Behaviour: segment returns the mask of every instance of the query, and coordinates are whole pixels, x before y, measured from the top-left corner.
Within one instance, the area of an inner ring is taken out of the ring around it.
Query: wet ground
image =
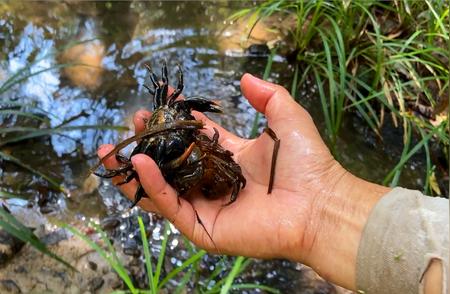
[[[162,60],[167,60],[171,79],[175,77],[177,63],[184,67],[185,95],[201,95],[218,101],[224,109],[225,114],[211,116],[226,128],[244,137],[249,137],[255,112],[241,95],[239,88],[239,79],[245,71],[262,77],[267,59],[266,51],[251,52],[246,49],[253,43],[271,43],[279,37],[259,27],[249,43],[242,31],[246,29],[243,23],[232,23],[227,17],[245,4],[233,1],[216,3],[208,2],[81,2],[77,1],[49,2],[26,2],[9,1],[0,3],[0,84],[17,71],[31,64],[30,73],[41,72],[14,86],[0,97],[1,101],[12,100],[37,107],[53,127],[63,124],[67,126],[93,125],[112,126],[121,125],[130,127],[132,114],[138,109],[151,107],[148,94],[142,84],[148,83],[144,63],[160,68]],[[1,147],[1,151],[11,154],[30,165],[56,179],[62,184],[67,195],[51,189],[46,181],[27,172],[13,164],[0,161],[0,189],[21,195],[44,215],[68,221],[119,216],[129,204],[109,182],[86,176],[88,169],[96,162],[95,151],[100,144],[117,142],[122,138],[130,136],[132,132],[119,132],[109,129],[89,129],[66,132],[62,135],[51,135]],[[385,141],[381,143],[357,115],[346,117],[338,142],[339,160],[352,172],[370,180],[381,181],[397,162],[402,149],[400,131],[387,128]],[[283,261],[271,262],[255,261],[241,279],[277,287],[284,293],[335,293],[334,287],[324,282],[315,290],[306,286],[304,267]],[[419,154],[402,173],[400,184],[410,188],[421,188],[424,183],[424,157]],[[320,129],[325,130],[321,108],[314,89],[305,84],[296,98],[309,110]],[[115,236],[129,251],[140,250],[139,243],[128,237],[137,229],[126,215],[114,229]],[[276,55],[270,79],[290,88],[293,69],[282,55]],[[15,126],[35,126],[36,122],[26,118],[0,119],[0,125]],[[172,248],[172,267],[185,258],[185,252],[176,245]],[[161,230],[161,222],[148,219],[155,231]],[[160,235],[153,233],[156,254]]]

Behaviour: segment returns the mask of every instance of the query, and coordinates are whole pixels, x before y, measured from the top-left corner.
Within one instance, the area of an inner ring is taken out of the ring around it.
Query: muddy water
[[[0,83],[30,63],[32,72],[54,67],[19,83],[1,97],[2,101],[11,100],[39,107],[54,127],[64,123],[69,126],[90,125],[112,126],[116,125],[131,126],[131,115],[138,109],[151,107],[149,96],[142,84],[148,83],[144,63],[160,68],[162,60],[167,60],[171,79],[175,77],[177,64],[181,64],[184,70],[185,96],[200,95],[219,101],[226,114],[212,116],[226,128],[244,137],[249,136],[255,112],[243,98],[239,89],[239,79],[246,71],[261,77],[268,57],[248,53],[244,50],[249,44],[243,36],[244,24],[232,24],[227,18],[231,13],[245,5],[238,2],[120,2],[89,2],[67,1],[63,3],[23,2],[10,1],[0,3]],[[108,182],[86,177],[87,169],[95,163],[95,150],[101,144],[115,142],[133,133],[110,130],[89,129],[72,131],[27,141],[23,144],[8,145],[2,149],[61,182],[69,197],[50,189],[45,181],[11,164],[0,163],[0,186],[2,190],[13,191],[39,204],[43,213],[62,215],[68,220],[74,217],[101,217],[126,207],[119,193]],[[394,143],[383,146],[357,116],[346,118],[338,144],[341,162],[354,173],[371,180],[380,181],[396,163],[401,149],[401,134],[395,131],[388,131]],[[255,270],[264,283],[292,291],[285,282],[302,271],[291,264],[265,263]],[[311,113],[323,134],[324,126],[319,100],[315,98],[315,91],[306,85],[307,91],[300,90],[297,98]],[[275,57],[270,79],[290,88],[293,69],[282,55]],[[423,185],[423,161],[418,157],[403,173],[401,183],[406,187],[419,188]],[[252,41],[270,42],[277,38],[261,28]],[[1,125],[23,125],[34,126],[35,122],[21,118],[14,121],[0,120]],[[63,64],[73,64],[69,67],[57,67]]]

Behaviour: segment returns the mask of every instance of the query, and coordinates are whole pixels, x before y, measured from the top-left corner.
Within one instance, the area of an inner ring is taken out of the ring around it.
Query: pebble
[[[15,294],[22,293],[21,289],[18,286],[14,281],[10,279],[5,279],[7,280],[0,280],[0,293],[4,293]]]
[[[91,292],[95,292],[96,291],[102,287],[104,283],[104,279],[101,277],[95,277],[97,278],[93,278],[89,283],[89,289]]]
[[[118,217],[114,215],[110,216],[108,216],[102,219],[100,223],[102,230],[110,230],[114,229],[120,225],[120,221]]]
[[[96,271],[98,267],[96,263],[91,261],[88,261],[88,265],[91,270]]]
[[[4,265],[21,250],[25,243],[19,239],[10,234],[5,230],[0,230],[0,266]]]

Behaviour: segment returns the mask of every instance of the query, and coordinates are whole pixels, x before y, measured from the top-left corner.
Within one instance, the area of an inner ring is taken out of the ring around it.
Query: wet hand
[[[329,253],[328,242],[349,243],[342,255],[345,261],[355,259],[360,232],[367,214],[378,198],[371,198],[362,205],[362,212],[354,207],[360,202],[349,196],[367,188],[367,183],[351,175],[336,162],[323,142],[309,114],[297,104],[283,87],[266,82],[247,74],[241,80],[242,92],[254,108],[266,116],[268,124],[281,141],[272,193],[267,194],[274,141],[264,132],[256,139],[242,139],[225,130],[200,113],[193,114],[205,123],[205,132],[212,136],[214,127],[219,130],[219,141],[222,146],[234,153],[234,158],[241,167],[247,183],[234,203],[224,206],[229,200],[229,194],[215,200],[208,200],[202,195],[190,195],[186,198],[178,198],[176,191],[166,182],[154,161],[144,154],[135,155],[131,161],[139,175],[140,181],[149,197],[140,201],[139,205],[149,211],[155,211],[166,217],[185,235],[197,245],[208,250],[225,254],[265,258],[286,258],[309,264],[329,279],[351,288],[354,266],[344,267],[336,276],[322,260],[326,256],[331,256],[327,261],[331,266],[341,261]],[[151,115],[148,111],[138,111],[134,119],[137,133],[143,129],[145,119]],[[340,226],[339,218],[348,219],[346,214],[362,216],[357,225]],[[132,199],[138,184],[133,181],[120,187],[124,194]],[[100,158],[113,149],[113,145],[101,146],[99,153]],[[116,159],[110,158],[104,163],[107,168],[117,167]],[[358,241],[350,242],[338,234],[346,234]],[[213,242],[197,219],[195,211],[199,216]]]
[[[201,195],[191,195],[186,199],[178,199],[176,191],[166,183],[155,163],[148,156],[140,154],[133,157],[132,162],[139,175],[140,181],[150,198],[140,200],[139,205],[149,211],[159,212],[170,220],[183,233],[195,243],[201,247],[222,253],[268,258],[273,257],[282,257],[291,258],[292,250],[306,252],[310,250],[311,242],[306,236],[305,228],[311,214],[314,197],[323,189],[323,182],[329,183],[339,170],[339,166],[334,160],[321,139],[308,113],[296,103],[285,89],[277,85],[265,82],[247,74],[242,79],[242,91],[252,105],[260,112],[265,114],[269,125],[275,132],[281,141],[273,191],[267,194],[274,141],[264,132],[258,139],[248,140],[237,137],[216,124],[200,113],[194,113],[197,119],[202,120],[206,126],[204,132],[212,136],[214,127],[219,130],[219,144],[234,153],[234,158],[240,165],[248,185],[239,193],[237,201],[228,206],[224,206],[229,200],[229,194],[216,200],[209,200]],[[151,112],[142,110],[135,113],[134,122],[137,133],[144,129],[144,120],[150,118]],[[134,179],[131,183],[120,186],[122,192],[130,198],[134,197],[138,183]],[[100,158],[112,150],[113,145],[102,145],[98,151]],[[117,168],[119,163],[111,156],[105,163],[106,168]],[[197,220],[194,209],[198,212],[200,218],[214,241],[213,243]],[[115,177],[112,182],[119,183],[122,177]]]

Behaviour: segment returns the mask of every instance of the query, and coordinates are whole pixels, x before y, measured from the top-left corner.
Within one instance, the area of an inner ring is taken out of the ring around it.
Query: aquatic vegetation
[[[223,294],[228,293],[232,290],[243,289],[260,289],[272,293],[279,293],[279,291],[270,287],[262,285],[249,283],[234,283],[234,279],[250,264],[251,260],[243,257],[236,258],[230,271],[226,274],[227,268],[220,262],[215,266],[215,270],[204,280],[199,280],[200,270],[199,264],[207,251],[195,249],[189,241],[185,239],[185,244],[189,251],[190,256],[180,265],[174,268],[163,277],[163,268],[169,237],[169,222],[165,220],[161,245],[157,259],[156,265],[153,263],[146,230],[142,218],[138,216],[139,229],[142,242],[143,253],[147,277],[148,277],[148,289],[138,289],[133,283],[133,279],[129,274],[123,263],[118,256],[117,252],[107,235],[99,226],[92,222],[89,224],[99,236],[103,245],[100,245],[74,227],[64,224],[61,226],[89,244],[101,257],[105,259],[121,278],[131,293],[159,293],[164,290],[169,290],[173,293],[181,293],[186,289],[188,281],[192,283],[197,291],[204,293],[218,293]],[[128,291],[116,291],[113,293],[128,293]],[[181,276],[179,280],[176,277]]]
[[[290,42],[295,47],[287,56],[295,66],[292,92],[295,96],[298,87],[306,80],[312,80],[318,90],[331,149],[337,157],[337,140],[345,113],[355,111],[381,140],[383,136],[383,126],[389,118],[396,127],[402,126],[404,135],[405,153],[399,163],[385,179],[385,183],[389,183],[393,178],[393,174],[399,175],[406,159],[424,147],[427,159],[426,184],[424,190],[429,193],[439,193],[433,164],[430,160],[429,150],[431,144],[440,145],[443,151],[448,150],[449,143],[447,110],[449,87],[449,71],[448,64],[450,56],[447,46],[450,32],[445,24],[449,22],[449,7],[440,1],[417,1],[403,0],[386,2],[361,0],[353,1],[324,0],[316,1],[294,1],[272,0],[260,3],[254,8],[247,8],[239,11],[232,15],[232,19],[247,17],[250,27],[254,27],[257,22],[272,17],[283,19],[293,19],[294,26],[290,28]],[[418,136],[422,138],[416,148],[408,149],[406,142],[415,141]],[[274,22],[274,29],[280,29],[280,22]],[[397,182],[395,176],[392,185]]]
[[[121,131],[129,129],[122,126],[96,125],[70,125],[70,123],[88,114],[82,112],[61,122],[60,124],[51,126],[50,121],[59,117],[37,105],[38,103],[28,102],[22,97],[17,97],[11,93],[18,87],[33,77],[64,68],[69,68],[76,65],[88,67],[90,65],[77,63],[61,63],[45,66],[41,66],[41,62],[49,58],[53,58],[59,52],[77,45],[88,43],[93,40],[87,40],[80,42],[74,42],[35,59],[7,77],[0,85],[0,96],[4,98],[0,102],[0,145],[0,159],[14,164],[47,181],[50,187],[57,191],[65,193],[65,192],[59,181],[41,171],[36,167],[29,164],[25,161],[14,156],[11,151],[15,144],[23,144],[33,139],[55,135],[62,136],[66,136],[65,133],[77,130],[101,130],[107,129]]]

